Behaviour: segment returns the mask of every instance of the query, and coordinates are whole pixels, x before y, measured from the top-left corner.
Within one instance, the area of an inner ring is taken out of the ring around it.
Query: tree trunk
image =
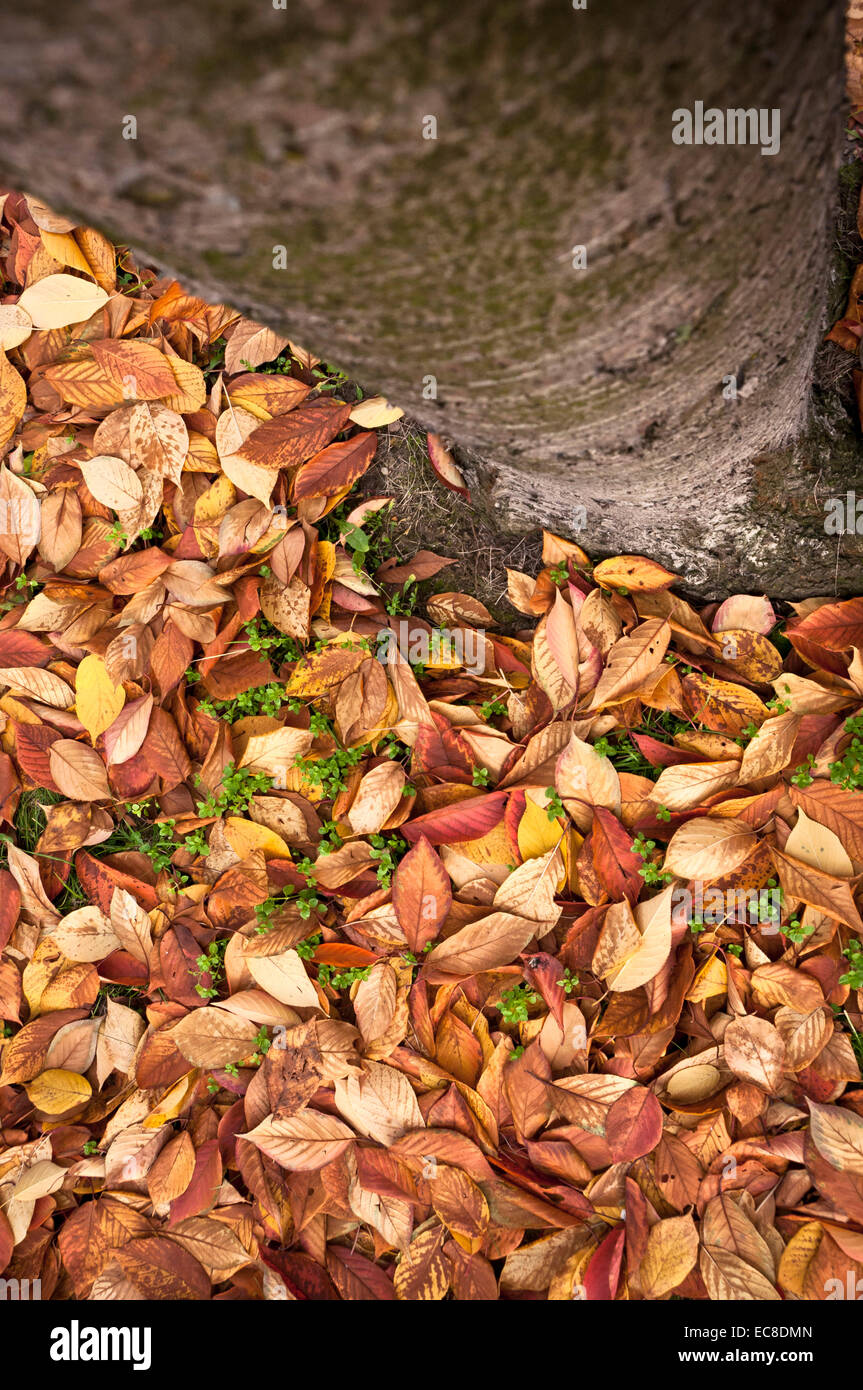
[[[590,553],[648,552],[685,575],[691,589],[717,594],[748,587],[798,597],[855,582],[861,543],[824,534],[824,497],[852,487],[858,458],[845,430],[816,418],[810,387],[831,284],[830,222],[841,135],[844,12],[840,0],[751,0],[743,7],[716,0],[588,0],[582,11],[566,0],[294,0],[284,11],[263,0],[152,0],[146,7],[89,0],[59,14],[53,0],[30,0],[3,18],[0,175],[139,248],[193,287],[285,330],[465,447],[469,478],[488,517],[504,532],[545,525],[579,539]],[[781,146],[674,144],[673,112],[696,104],[780,111]],[[137,119],[137,139],[123,138],[127,116]]]

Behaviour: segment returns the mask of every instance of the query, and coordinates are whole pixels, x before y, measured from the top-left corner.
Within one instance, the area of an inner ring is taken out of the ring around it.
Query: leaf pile
[[[509,573],[517,635],[502,634],[470,594],[436,592],[416,617],[416,587],[452,562],[428,551],[401,565],[382,552],[394,498],[348,499],[396,410],[359,392],[298,346],[135,265],[128,252],[15,192],[1,201],[0,542],[4,559],[0,629],[0,950],[0,1272],[35,1279],[53,1299],[825,1299],[863,1274],[863,1101],[859,1065],[863,963],[863,600],[807,599],[779,621],[768,599],[739,595],[699,612],[671,591],[675,576],[642,556],[590,562],[579,546],[545,532],[541,574]],[[429,448],[438,479],[468,497],[453,459],[434,435]]]

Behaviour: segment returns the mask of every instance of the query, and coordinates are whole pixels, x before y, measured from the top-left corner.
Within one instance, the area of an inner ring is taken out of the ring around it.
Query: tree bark
[[[54,0],[31,0],[4,16],[0,68],[0,176],[142,250],[193,287],[285,330],[464,447],[470,480],[490,522],[505,532],[545,525],[578,539],[590,553],[641,551],[666,562],[703,594],[753,588],[793,596],[833,591],[857,580],[861,540],[824,534],[824,498],[852,487],[859,456],[845,424],[814,408],[811,383],[831,282],[830,223],[841,136],[844,7],[836,0],[788,6],[785,0],[601,0],[576,11],[568,0],[335,0],[294,0],[284,11],[263,0],[153,0],[145,7],[88,0],[58,14]],[[674,145],[673,112],[705,107],[779,109],[781,144],[773,156],[752,145]],[[122,138],[128,115],[136,117],[137,139]],[[586,247],[587,268],[572,264],[575,246]],[[273,268],[279,245],[287,249],[287,269]]]

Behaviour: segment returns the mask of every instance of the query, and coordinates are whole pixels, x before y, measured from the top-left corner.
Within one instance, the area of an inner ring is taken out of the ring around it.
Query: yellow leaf
[[[285,686],[285,695],[312,698],[323,694],[338,685],[368,659],[368,652],[358,645],[351,648],[343,638],[338,645],[330,645],[298,662]]]
[[[241,860],[247,859],[254,850],[262,850],[266,858],[281,859],[291,859],[291,851],[283,839],[276,833],[265,826],[237,817],[227,817],[224,823],[225,836],[230,846]]]
[[[672,935],[671,920],[671,900],[674,888],[671,883],[664,891],[654,898],[638,904],[635,909],[635,916],[641,936],[641,944],[606,981],[608,988],[614,991],[623,992],[635,989],[651,980],[665,964],[671,948]]]
[[[639,1269],[639,1273],[643,1292],[648,1299],[657,1299],[677,1287],[687,1276],[694,1267],[698,1256],[699,1242],[698,1232],[690,1214],[658,1221],[649,1231],[646,1250]]]
[[[443,1299],[447,1292],[451,1281],[451,1269],[441,1252],[443,1227],[432,1227],[416,1235],[395,1270],[394,1283],[397,1299],[401,1301],[438,1301]]]
[[[218,455],[214,444],[205,436],[194,430],[189,430],[189,451],[184,462],[184,472],[216,472],[219,466]],[[177,359],[168,359],[172,363]]]
[[[27,393],[23,379],[13,366],[8,361],[4,351],[0,348],[0,448],[4,447],[12,437],[22,417],[27,401]]]
[[[336,565],[336,551],[335,546],[332,542],[324,541],[319,541],[316,547],[317,567],[321,578],[325,584],[333,577]]]
[[[511,870],[516,867],[516,856],[505,825],[501,822],[480,837],[462,842],[454,842],[450,847],[474,864],[486,867],[499,867]]]
[[[19,306],[28,312],[36,329],[55,329],[83,322],[91,318],[108,300],[107,292],[90,281],[83,280],[71,274],[54,274],[45,277],[24,290],[19,299]]]
[[[786,1291],[801,1299],[805,1297],[804,1288],[807,1273],[817,1253],[825,1231],[819,1222],[811,1221],[799,1228],[790,1239],[781,1256],[778,1271],[778,1284]]]
[[[546,809],[538,805],[529,792],[526,796],[525,809],[518,825],[517,836],[519,853],[523,861],[539,857],[559,844],[561,835],[561,823],[555,819],[549,819]]]
[[[25,1086],[28,1097],[36,1109],[50,1115],[60,1115],[86,1104],[90,1097],[92,1089],[86,1078],[75,1072],[62,1069],[50,1069],[43,1072]]]
[[[194,508],[194,525],[199,526],[220,521],[227,511],[236,501],[236,488],[226,476],[222,475],[216,479],[208,489],[198,498]]]
[[[724,995],[727,990],[727,968],[720,955],[713,955],[699,970],[688,993],[685,997],[688,1001],[696,1003],[703,1003],[710,998]]]
[[[124,707],[125,695],[122,685],[115,685],[108,673],[102,658],[91,653],[83,659],[76,671],[76,696],[75,707],[77,716],[87,730],[92,742],[112,724]]]
[[[162,398],[162,403],[172,410],[180,414],[194,413],[202,407],[206,399],[207,393],[206,381],[199,367],[178,357],[170,356],[165,359],[177,383],[176,390]]]
[[[810,819],[802,809],[798,809],[798,819],[785,844],[784,849],[786,854],[827,874],[838,877],[851,877],[854,872],[853,864],[838,836],[827,827]]]
[[[50,232],[40,229],[40,235],[44,246],[51,256],[60,264],[82,272],[88,276],[92,275],[91,268],[72,235],[68,233],[60,233]]]
[[[144,1130],[157,1129],[178,1117],[193,1095],[199,1076],[199,1070],[192,1070],[175,1082],[161,1097],[156,1107],[143,1121]]]
[[[619,589],[625,592],[659,590],[674,582],[678,577],[651,559],[636,555],[621,555],[604,560],[594,567],[594,581],[604,587]]]
[[[65,957],[52,936],[46,936],[37,947],[22,974],[22,988],[30,1009],[31,1020],[40,1014],[92,1004],[97,996],[99,986],[98,975],[93,965],[88,962],[73,961]]]
[[[381,428],[403,417],[404,411],[398,407],[392,406],[384,396],[376,396],[365,399],[354,406],[349,417],[352,422],[366,429]]]

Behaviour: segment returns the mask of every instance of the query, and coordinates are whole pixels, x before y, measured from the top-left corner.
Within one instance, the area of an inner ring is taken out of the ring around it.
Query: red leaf
[[[499,823],[503,816],[508,792],[495,792],[465,799],[450,806],[440,808],[417,818],[401,827],[400,832],[405,839],[414,842],[424,835],[432,846],[480,838]]]
[[[787,636],[795,643],[798,638],[808,640],[833,651],[843,651],[849,648],[863,646],[863,597],[856,597],[843,601],[822,605],[801,621],[787,626]]]
[[[260,424],[250,435],[239,451],[242,457],[274,470],[298,465],[324,448],[347,423],[352,407],[340,401],[327,398],[321,398]]]
[[[564,968],[559,960],[545,952],[537,952],[526,959],[524,974],[527,982],[538,990],[561,1029],[564,1030],[564,1020],[563,1007],[567,997],[559,982],[563,977]]]
[[[433,469],[440,481],[450,490],[458,493],[470,502],[471,496],[461,472],[455,463],[451,453],[443,444],[440,436],[435,433],[427,433],[427,442],[430,461]]]
[[[36,634],[12,628],[0,631],[0,666],[9,668],[22,667],[44,667],[52,658],[53,654],[51,648]]]
[[[378,1266],[359,1252],[343,1246],[331,1245],[327,1251],[327,1268],[343,1299],[350,1300],[395,1301],[395,1293],[391,1278]]]
[[[375,963],[380,957],[368,949],[348,943],[324,943],[315,949],[313,958],[316,963],[345,967],[364,967]]]
[[[188,1217],[205,1214],[216,1204],[223,1177],[223,1170],[218,1139],[214,1138],[205,1141],[197,1150],[194,1171],[188,1187],[181,1195],[170,1203],[170,1220],[173,1224]]]
[[[624,1249],[626,1231],[625,1226],[621,1226],[605,1236],[589,1262],[583,1278],[585,1297],[588,1301],[609,1301],[614,1299],[618,1285]]]
[[[343,441],[332,444],[315,455],[300,470],[294,482],[294,499],[330,496],[351,485],[363,475],[370,465],[377,448],[377,435],[373,432],[360,432]]]
[[[598,806],[594,812],[592,843],[593,866],[600,882],[611,899],[619,902],[625,897],[631,904],[635,902],[643,885],[643,880],[639,872],[645,862],[632,849],[632,833],[626,830],[612,812]]]
[[[631,732],[629,736],[636,745],[647,761],[654,767],[667,767],[695,761],[698,761],[698,755],[667,745],[649,735]]]
[[[19,724],[13,721],[16,745],[15,752],[17,760],[23,770],[37,786],[59,794],[59,789],[50,773],[49,750],[52,744],[63,736],[57,731],[46,725]]]
[[[20,908],[21,896],[20,890],[11,873],[3,867],[0,871],[0,952],[4,949],[8,942],[17,921]]]
[[[189,776],[191,771],[191,763],[173,718],[159,706],[155,706],[152,711],[148,732],[137,757],[161,777],[166,790],[170,790]]]
[[[110,865],[103,859],[97,859],[82,849],[75,856],[74,862],[79,879],[90,902],[98,906],[106,916],[110,914],[110,905],[115,887],[119,887],[131,893],[146,911],[154,910],[158,901],[155,889]]]
[[[269,1248],[262,1252],[263,1261],[277,1272],[284,1280],[294,1297],[301,1300],[322,1301],[338,1301],[339,1296],[331,1280],[326,1272],[316,1261],[305,1255],[300,1253]]]
[[[397,869],[393,883],[392,900],[400,925],[404,931],[411,951],[418,955],[429,941],[434,940],[450,911],[452,900],[450,880],[440,859],[425,836],[421,836],[416,846],[407,853]]]
[[[661,1107],[653,1092],[642,1086],[637,1086],[628,1090],[611,1105],[606,1120],[606,1137],[614,1162],[630,1161],[650,1153],[659,1142],[662,1135],[663,1116]]]

